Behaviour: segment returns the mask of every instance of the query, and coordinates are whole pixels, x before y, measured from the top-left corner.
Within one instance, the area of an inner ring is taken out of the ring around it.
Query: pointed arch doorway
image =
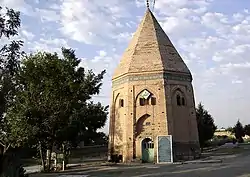
[[[142,140],[141,145],[142,159],[142,163],[153,163],[154,161],[154,144],[151,138],[146,138]]]

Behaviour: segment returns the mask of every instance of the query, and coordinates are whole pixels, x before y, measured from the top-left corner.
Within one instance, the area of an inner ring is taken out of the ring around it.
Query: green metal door
[[[154,146],[153,142],[149,139],[150,140],[146,139],[142,141],[142,162],[145,163],[153,163],[154,161]]]

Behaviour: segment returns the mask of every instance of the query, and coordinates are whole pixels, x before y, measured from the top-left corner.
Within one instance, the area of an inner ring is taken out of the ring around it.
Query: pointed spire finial
[[[146,1],[147,7],[148,9],[149,7],[149,0]]]

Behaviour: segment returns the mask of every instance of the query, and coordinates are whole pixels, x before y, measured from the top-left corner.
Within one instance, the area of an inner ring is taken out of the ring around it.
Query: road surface
[[[151,164],[117,165],[99,165],[93,166],[79,167],[63,173],[45,174],[35,174],[30,176],[33,177],[47,176],[56,177],[164,177],[168,176],[175,177],[250,177],[250,153],[245,154],[231,155],[222,156],[216,158],[223,159],[222,163],[208,163],[186,164],[182,164],[158,165]]]

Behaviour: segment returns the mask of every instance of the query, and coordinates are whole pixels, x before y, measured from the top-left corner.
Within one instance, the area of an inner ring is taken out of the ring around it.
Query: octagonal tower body
[[[195,110],[194,94],[192,83],[192,76],[189,69],[180,56],[170,40],[157,21],[151,11],[148,8],[145,14],[127,49],[124,53],[120,62],[114,73],[112,80],[112,96],[110,118],[109,143],[109,155],[119,155],[123,162],[128,162],[134,159],[143,159],[143,143],[145,139],[150,139],[154,145],[150,147],[153,151],[154,161],[157,162],[158,150],[158,136],[172,135],[172,147],[174,160],[187,159],[193,158],[197,154],[199,154],[199,142]]]

